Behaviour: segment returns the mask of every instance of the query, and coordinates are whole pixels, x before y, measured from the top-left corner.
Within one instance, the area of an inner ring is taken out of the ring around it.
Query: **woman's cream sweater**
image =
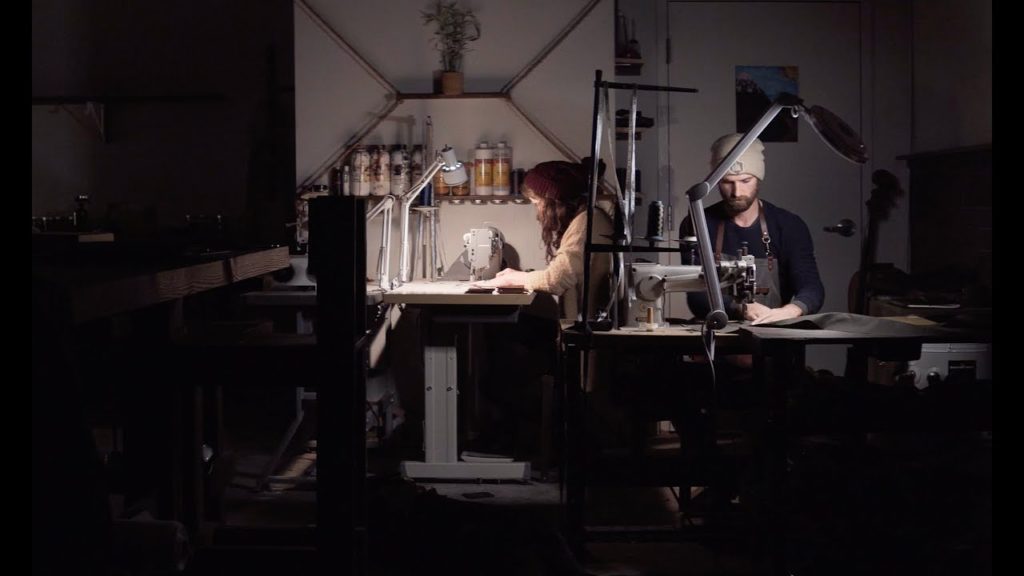
[[[582,298],[584,239],[586,234],[587,214],[584,210],[575,216],[564,233],[559,247],[554,257],[545,269],[528,272],[525,284],[526,289],[549,293],[560,297],[562,319],[576,320]],[[608,280],[612,264],[612,255],[608,253],[591,253],[590,295],[589,306],[591,315],[600,308],[607,306],[610,293]],[[611,243],[609,236],[614,232],[612,220],[604,210],[599,207],[594,210],[594,224],[592,232],[592,240],[596,243]]]

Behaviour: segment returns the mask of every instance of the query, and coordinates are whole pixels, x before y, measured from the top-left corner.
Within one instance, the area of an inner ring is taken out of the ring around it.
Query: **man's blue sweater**
[[[819,311],[824,302],[824,288],[820,278],[813,250],[813,244],[808,228],[802,219],[795,214],[762,200],[769,235],[771,239],[771,249],[778,267],[782,304],[792,303],[800,307],[806,315]],[[722,252],[723,256],[736,256],[743,241],[747,243],[748,251],[757,258],[766,258],[766,247],[762,241],[760,224],[757,220],[749,227],[743,228],[735,224],[726,212],[723,201],[704,209],[713,251],[719,225],[725,225]],[[696,317],[703,318],[710,308],[704,292],[692,292],[687,295],[688,305]],[[680,237],[694,235],[690,218],[686,217],[680,227]],[[737,308],[730,303],[729,297],[725,296],[726,309],[732,318],[737,318]]]

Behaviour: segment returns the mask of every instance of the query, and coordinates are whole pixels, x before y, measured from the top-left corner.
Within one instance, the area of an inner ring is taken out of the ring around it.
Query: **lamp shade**
[[[468,175],[463,164],[457,160],[454,150],[449,146],[445,146],[441,153],[444,163],[441,167],[442,177],[445,184],[451,186],[456,186],[465,183],[468,179]]]

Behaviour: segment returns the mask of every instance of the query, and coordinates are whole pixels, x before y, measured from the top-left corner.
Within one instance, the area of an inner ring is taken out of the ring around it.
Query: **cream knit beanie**
[[[728,170],[725,174],[750,174],[763,181],[765,172],[764,145],[759,139],[755,139],[752,143]],[[745,134],[733,133],[721,137],[715,141],[711,148],[711,168],[713,171]]]

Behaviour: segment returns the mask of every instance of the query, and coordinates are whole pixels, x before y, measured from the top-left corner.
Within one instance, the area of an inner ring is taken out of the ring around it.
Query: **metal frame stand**
[[[599,182],[600,140],[603,132],[602,111],[602,91],[609,89],[626,89],[634,91],[648,91],[697,93],[696,89],[679,87],[608,82],[602,80],[602,71],[598,69],[595,73],[591,147],[591,169],[588,178],[589,199],[587,207],[587,227],[584,245],[584,263],[583,286],[589,286],[591,275],[591,255],[596,252],[655,252],[678,251],[669,247],[635,247],[631,245],[632,235],[619,230],[614,231],[618,244],[613,245],[592,243],[593,220]],[[584,290],[581,309],[583,317],[576,327],[588,333],[594,330],[589,316],[590,290]],[[629,138],[631,143],[635,142],[636,117],[636,99],[634,98],[631,108],[630,133]],[[620,198],[620,208],[632,214],[634,199],[630,189],[627,194],[629,199]],[[631,149],[628,161],[631,170],[635,167],[634,154]],[[625,213],[623,219],[627,232],[632,224],[624,220],[628,217]],[[630,183],[634,182],[634,177],[631,173],[627,178]],[[625,270],[620,266],[619,274],[624,274]],[[613,292],[613,299],[618,295]],[[612,309],[618,308],[613,304]]]
[[[453,335],[444,340],[424,347],[424,399],[425,403],[424,426],[424,440],[425,456],[424,461],[401,461],[401,471],[404,476],[413,479],[514,480],[524,481],[530,478],[530,463],[497,459],[493,462],[479,461],[460,461],[457,444],[458,432],[458,380],[457,343]]]

